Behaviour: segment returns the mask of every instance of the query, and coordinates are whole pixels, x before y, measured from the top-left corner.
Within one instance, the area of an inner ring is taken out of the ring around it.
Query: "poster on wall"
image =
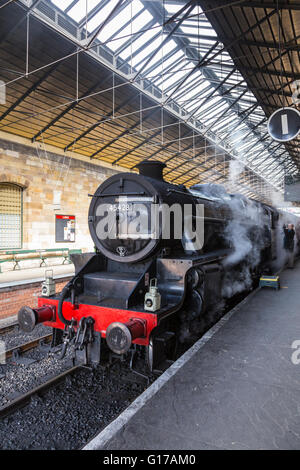
[[[55,224],[55,232],[56,242],[75,242],[75,216],[71,215],[56,215]]]

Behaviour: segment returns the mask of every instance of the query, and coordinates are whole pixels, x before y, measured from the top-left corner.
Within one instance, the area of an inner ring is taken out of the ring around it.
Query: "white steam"
[[[292,203],[284,200],[284,196],[281,192],[274,190],[272,190],[270,196],[272,206],[277,207],[275,208],[282,207],[291,207],[292,205]]]
[[[245,168],[243,164],[240,161],[236,160],[231,160],[229,163],[229,172],[227,180],[227,186],[229,191],[232,192],[236,192],[236,188],[240,178],[241,174],[244,172]]]
[[[225,237],[232,249],[232,253],[224,260],[225,274],[223,288],[223,296],[229,298],[238,293],[251,288],[252,284],[252,272],[258,265],[260,261],[261,250],[264,243],[264,239],[261,235],[263,231],[262,227],[263,225],[262,209],[254,202],[240,195],[236,195],[227,203],[230,209],[231,215],[225,230]],[[229,172],[226,186],[233,193],[235,193],[241,176],[245,169],[244,165],[239,160],[231,160],[229,164]],[[235,264],[238,268],[234,269]]]
[[[263,211],[255,202],[236,195],[231,200],[229,205],[231,212],[231,217],[225,229],[225,236],[232,248],[232,252],[225,260],[223,264],[226,270],[223,287],[223,295],[228,298],[240,292],[250,289],[252,285],[252,273],[259,264],[261,256],[261,251],[265,243],[265,236],[263,226]],[[236,270],[233,265],[239,265]]]

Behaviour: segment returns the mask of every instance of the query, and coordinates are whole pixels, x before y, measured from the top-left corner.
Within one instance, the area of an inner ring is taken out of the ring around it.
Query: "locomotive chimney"
[[[151,161],[145,160],[136,165],[137,169],[138,167],[139,173],[140,175],[153,178],[158,180],[162,180],[163,182],[163,170],[166,166],[166,164],[162,162],[158,161]]]

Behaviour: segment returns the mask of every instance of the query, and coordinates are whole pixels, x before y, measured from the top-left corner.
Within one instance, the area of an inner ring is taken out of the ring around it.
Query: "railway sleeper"
[[[25,357],[21,349],[19,348],[13,350],[11,358],[11,362],[16,365],[24,365],[28,366],[38,361],[38,359],[37,358],[33,358]]]

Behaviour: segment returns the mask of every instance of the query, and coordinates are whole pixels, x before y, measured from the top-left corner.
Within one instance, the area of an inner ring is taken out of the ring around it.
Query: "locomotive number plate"
[[[111,204],[109,208],[110,211],[114,212],[118,211],[125,212],[132,211],[133,209],[133,204],[129,203],[120,203],[118,204]]]

